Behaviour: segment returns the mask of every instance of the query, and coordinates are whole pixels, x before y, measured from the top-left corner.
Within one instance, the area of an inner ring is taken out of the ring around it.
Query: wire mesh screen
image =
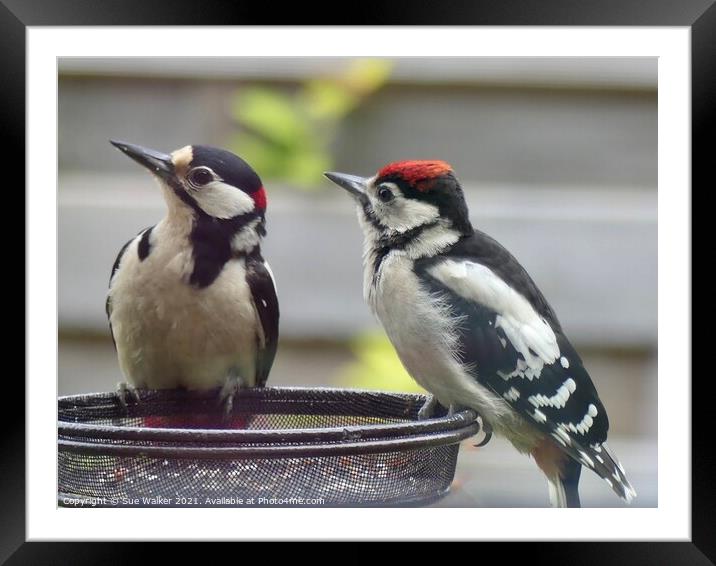
[[[215,392],[142,391],[139,400],[124,407],[114,393],[67,397],[59,399],[58,504],[65,506],[332,506],[403,505],[427,503],[446,494],[453,479],[460,441],[480,431],[474,411],[463,411],[447,417],[442,410],[428,420],[417,421],[417,413],[427,398],[417,395],[333,389],[266,388],[242,391],[230,416],[224,416]]]

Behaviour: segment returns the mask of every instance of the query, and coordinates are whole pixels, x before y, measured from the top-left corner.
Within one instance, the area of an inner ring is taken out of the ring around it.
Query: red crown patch
[[[408,160],[391,163],[382,168],[378,173],[379,178],[390,176],[398,176],[410,184],[415,186],[420,190],[429,190],[433,184],[424,182],[435,179],[452,171],[452,167],[447,162],[439,160]]]

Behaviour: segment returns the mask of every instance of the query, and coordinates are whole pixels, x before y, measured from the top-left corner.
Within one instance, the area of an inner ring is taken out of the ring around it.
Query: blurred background
[[[263,248],[276,276],[281,307],[281,340],[270,384],[352,387],[420,391],[404,371],[362,298],[361,236],[351,201],[320,174],[329,169],[370,176],[381,166],[396,159],[444,159],[451,163],[464,186],[474,225],[501,241],[523,263],[552,304],[590,372],[610,415],[610,446],[619,455],[639,495],[633,506],[657,506],[657,60],[653,58],[379,58],[64,58],[59,60],[59,186],[58,190],[59,286],[59,395],[112,390],[121,379],[103,308],[110,269],[120,247],[140,230],[157,222],[164,213],[160,190],[146,173],[107,143],[113,137],[167,152],[194,142],[226,147],[243,156],[259,173],[268,189],[267,236]],[[546,506],[547,487],[533,462],[495,438],[479,450],[465,441],[452,493],[439,506]],[[620,502],[595,474],[584,472],[581,491],[584,506],[621,506]]]

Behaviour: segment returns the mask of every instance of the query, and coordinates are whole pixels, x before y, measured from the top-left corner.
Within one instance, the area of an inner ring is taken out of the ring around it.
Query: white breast
[[[177,239],[167,238],[169,228],[160,224],[153,230],[151,253],[141,262],[137,254],[138,238],[129,245],[111,285],[110,295],[112,303],[111,323],[116,341],[120,366],[127,379],[138,387],[169,388],[180,386],[195,389],[209,388],[221,385],[232,367],[236,367],[242,377],[252,383],[255,375],[256,321],[250,290],[245,280],[245,265],[243,259],[229,261],[216,280],[207,288],[197,289],[187,283],[194,265],[190,246],[177,245]]]
[[[503,399],[478,383],[467,371],[457,358],[458,339],[455,329],[456,321],[450,314],[447,306],[423,287],[412,269],[412,261],[401,251],[392,251],[382,262],[376,286],[369,294],[371,307],[381,322],[407,371],[423,387],[432,393],[446,406],[453,404],[470,407],[476,410],[500,433],[506,434],[516,445],[518,449],[529,450],[534,442],[533,434],[523,421]]]

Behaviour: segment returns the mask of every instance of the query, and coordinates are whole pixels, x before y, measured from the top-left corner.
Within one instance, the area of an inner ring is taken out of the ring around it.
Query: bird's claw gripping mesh
[[[106,393],[59,398],[58,503],[65,506],[256,506],[289,505],[340,506],[425,504],[446,494],[453,479],[460,441],[476,434],[481,429],[472,410],[417,421],[417,416],[427,397],[422,395],[336,389],[266,388],[242,390],[236,396],[232,413],[227,419],[216,400],[217,392],[142,391],[124,407],[116,394]]]

